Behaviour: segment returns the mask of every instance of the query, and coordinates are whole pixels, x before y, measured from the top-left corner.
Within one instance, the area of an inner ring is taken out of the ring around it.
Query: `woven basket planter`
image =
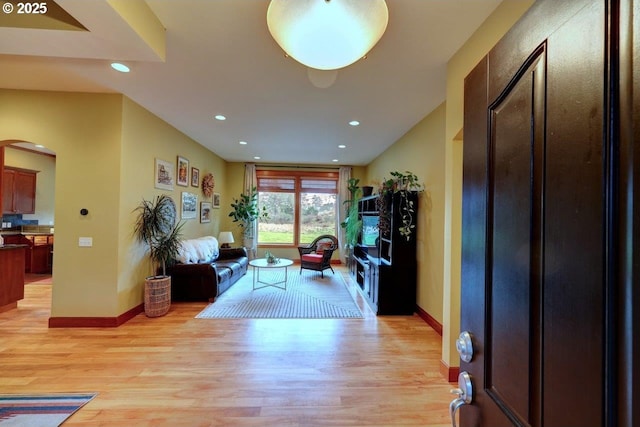
[[[147,317],[159,317],[164,315],[169,311],[171,302],[171,276],[152,276],[145,279],[144,304],[145,313]]]

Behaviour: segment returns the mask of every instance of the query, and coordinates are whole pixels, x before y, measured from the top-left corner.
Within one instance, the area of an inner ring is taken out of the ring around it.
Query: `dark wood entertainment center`
[[[363,221],[363,227],[349,261],[349,271],[357,283],[362,294],[377,315],[410,315],[414,313],[416,308],[417,263],[416,256],[416,248],[417,228],[408,237],[401,235],[399,228],[402,221],[400,209],[400,191],[387,196],[386,202],[389,207],[390,230],[386,232],[373,225],[379,223],[380,213],[376,204],[377,195],[363,198],[358,201],[359,219]],[[417,221],[418,192],[407,192],[408,200],[413,202],[415,224]]]

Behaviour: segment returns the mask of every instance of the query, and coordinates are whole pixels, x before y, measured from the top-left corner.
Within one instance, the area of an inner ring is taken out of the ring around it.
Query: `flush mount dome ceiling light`
[[[386,29],[388,21],[388,9],[384,0],[271,0],[267,13],[267,22],[269,30],[274,39],[287,54],[299,62],[309,67],[321,70],[331,70],[343,68],[364,57],[371,48],[379,41]]]

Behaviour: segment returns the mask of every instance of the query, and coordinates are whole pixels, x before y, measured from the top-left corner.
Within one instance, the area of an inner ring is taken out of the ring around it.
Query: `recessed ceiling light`
[[[213,117],[217,120],[222,121],[226,120],[226,117],[223,115],[216,115]]]
[[[245,141],[239,141],[239,144],[242,145],[246,145],[249,144]]]
[[[342,144],[338,145],[338,148],[342,148],[340,149],[346,148],[346,145]]]
[[[340,160],[336,159],[333,159],[332,162],[337,162]]]
[[[254,159],[258,160],[262,158],[259,156],[254,156]]]
[[[127,66],[121,63],[113,62],[115,63],[111,63],[111,67],[117,71],[124,73],[128,73],[130,70],[131,69]]]
[[[349,122],[349,125],[354,126],[359,126],[360,124],[360,122],[356,120],[353,120]]]

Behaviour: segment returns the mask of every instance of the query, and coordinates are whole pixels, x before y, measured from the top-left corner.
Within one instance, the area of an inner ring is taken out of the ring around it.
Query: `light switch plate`
[[[78,241],[79,247],[92,247],[92,237],[79,237],[79,243]]]

